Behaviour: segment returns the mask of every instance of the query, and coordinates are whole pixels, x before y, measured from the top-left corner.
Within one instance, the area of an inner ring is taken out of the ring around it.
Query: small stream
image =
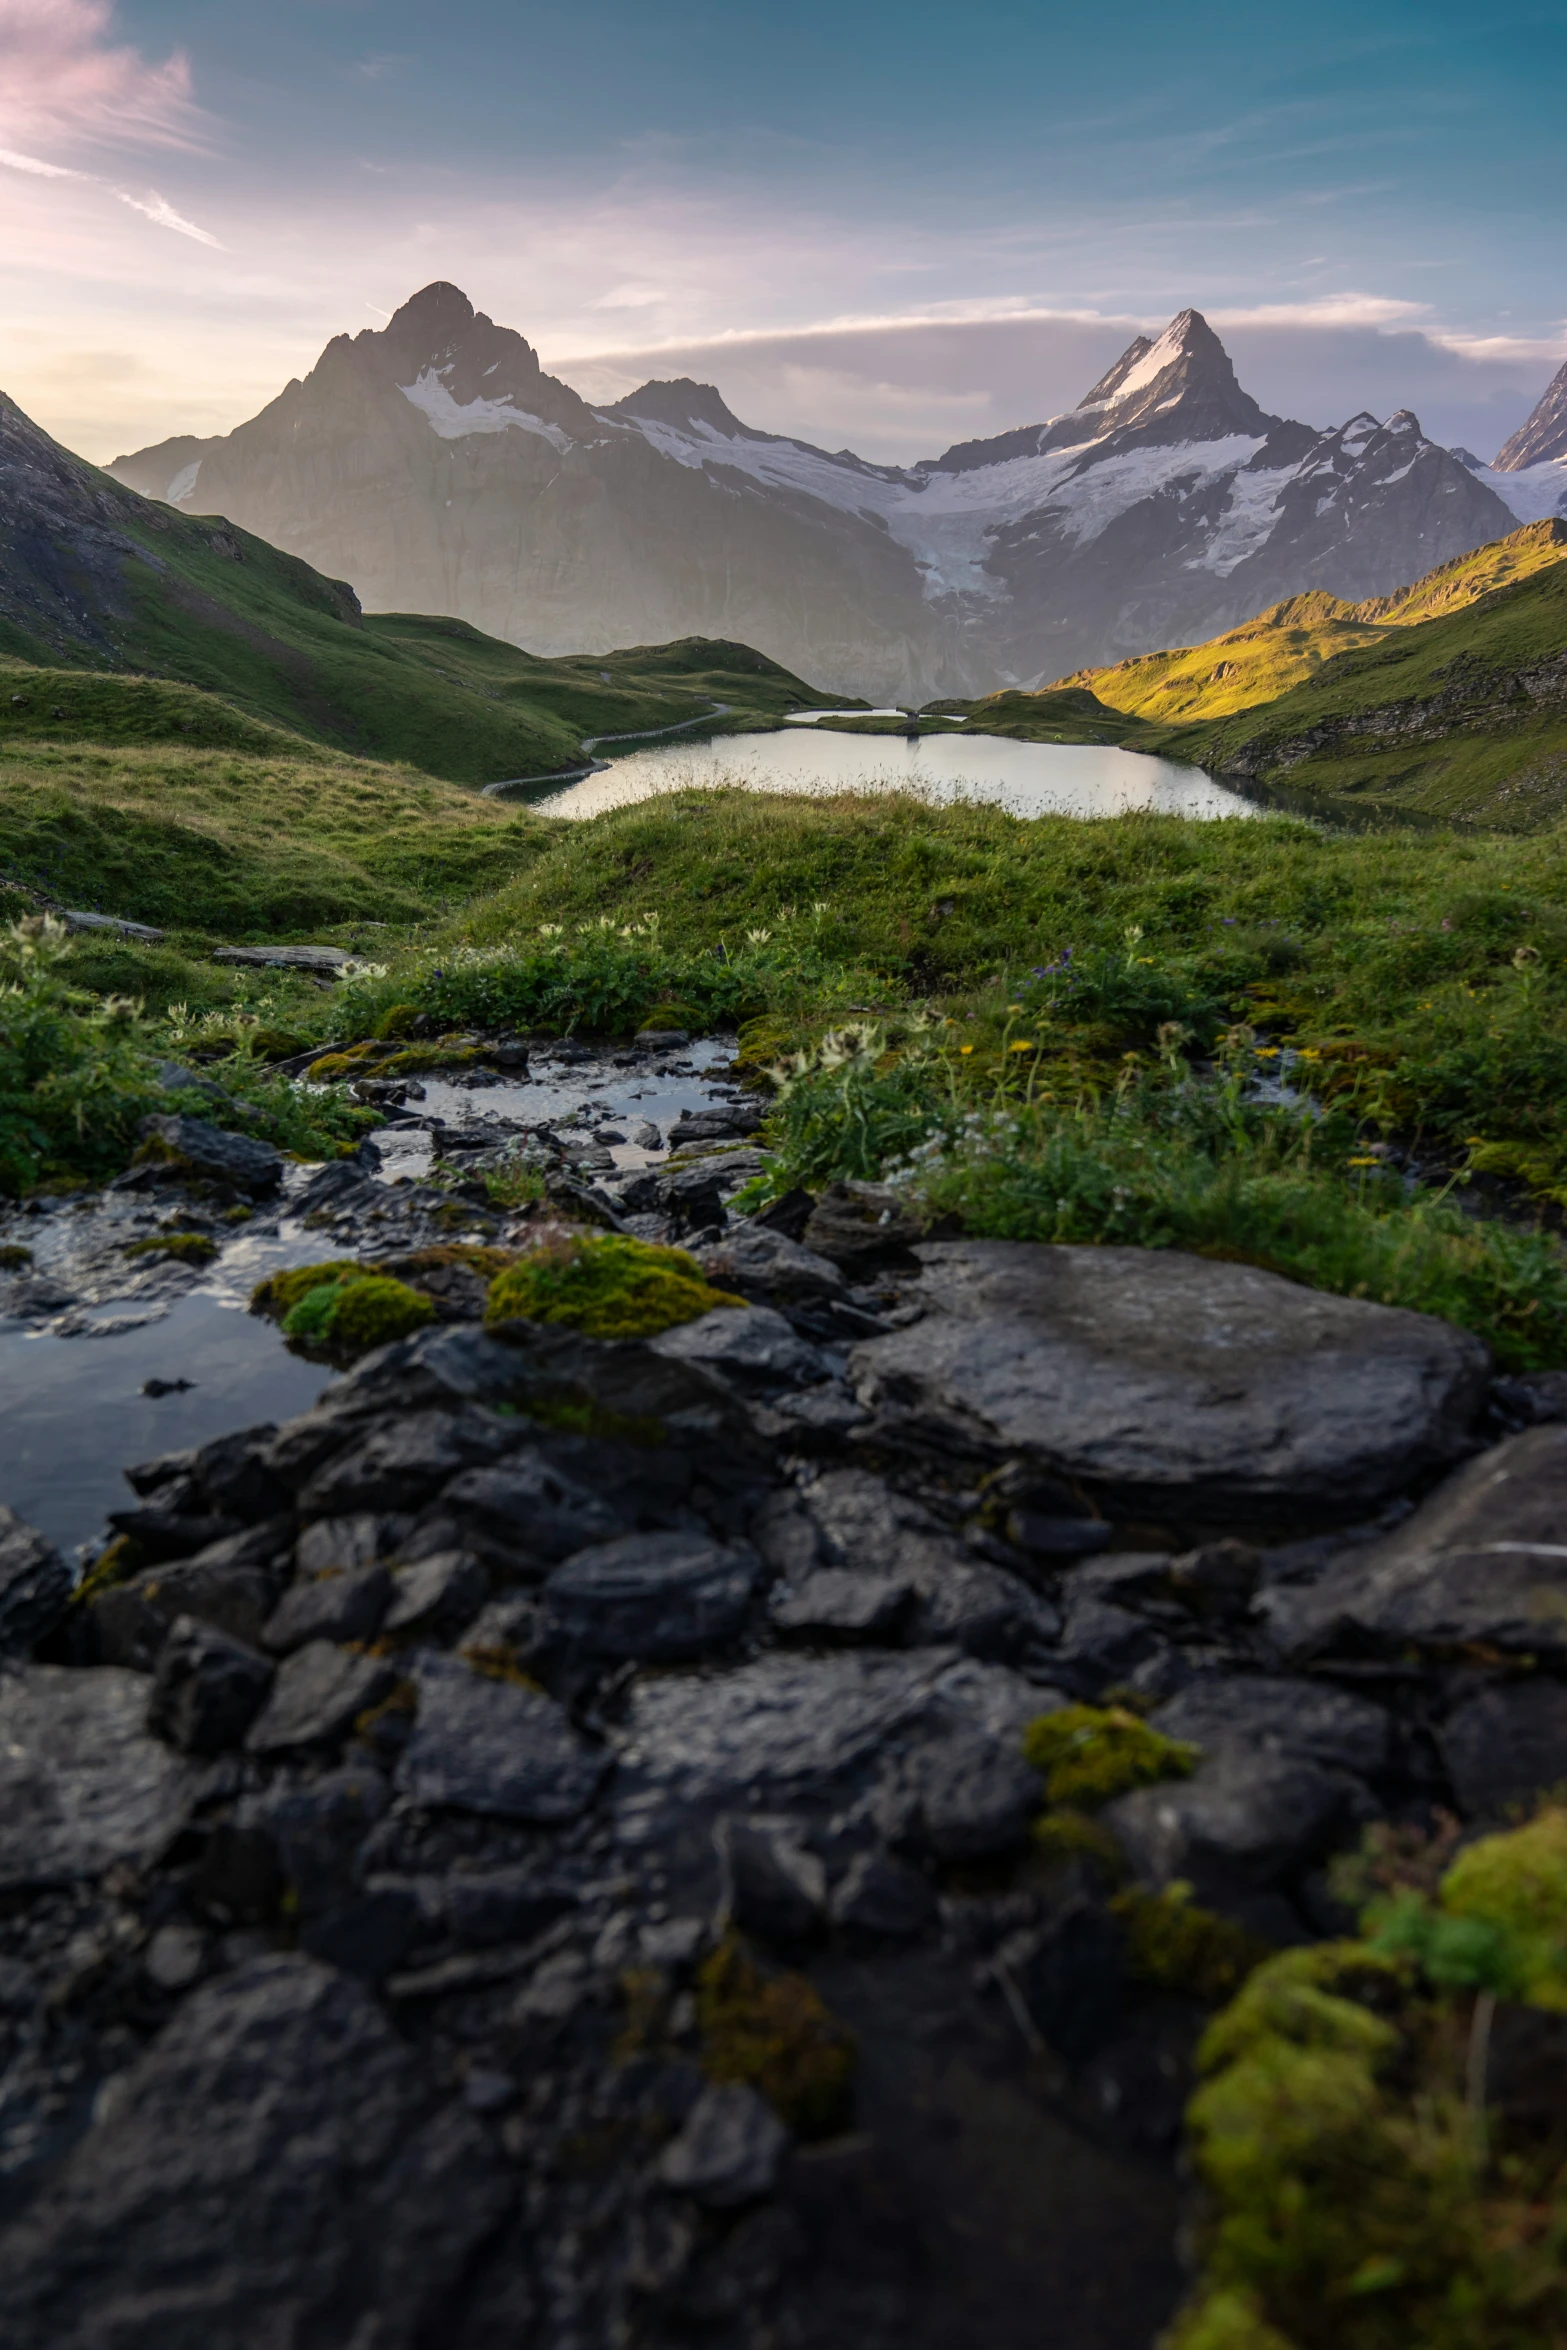
[[[153,1234],[169,1220],[170,1197],[110,1189],[0,1213],[0,1241],[29,1248],[32,1266],[0,1277],[0,1499],[69,1552],[101,1534],[107,1512],[133,1501],[120,1471],[128,1464],[306,1409],[330,1382],[332,1372],[289,1351],[274,1325],[246,1311],[255,1284],[280,1267],[390,1246],[392,1234],[367,1238],[362,1248],[304,1222],[294,1205],[318,1169],[291,1168],[283,1195],[239,1227],[206,1226],[221,1253],[204,1268],[124,1255],[127,1243]],[[541,1126],[587,1142],[599,1132],[629,1137],[598,1147],[601,1165],[627,1171],[662,1162],[665,1136],[681,1114],[735,1098],[726,1076],[735,1046],[730,1039],[706,1039],[663,1061],[607,1052],[579,1060],[537,1059],[528,1079],[475,1082],[477,1071],[425,1078],[424,1098],[376,1137],[390,1210],[429,1170],[438,1122],[442,1148],[493,1144]],[[659,1128],[658,1139],[628,1139],[639,1125]]]

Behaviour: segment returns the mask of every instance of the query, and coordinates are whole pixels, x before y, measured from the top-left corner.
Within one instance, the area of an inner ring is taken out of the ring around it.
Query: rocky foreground
[[[76,1594],[64,1562],[8,1511],[0,1523],[0,2263],[13,2350],[558,2350],[700,2342],[724,2350],[1038,2344],[1142,2350],[1179,2301],[1179,2122],[1202,2004],[1141,1967],[1121,1893],[1180,1886],[1260,1948],[1341,1930],[1323,1864],[1377,1818],[1490,1820],[1567,1768],[1567,1381],[1494,1379],[1478,1342],[1430,1318],[1310,1292],[1256,1269],[1167,1254],[920,1239],[890,1196],[854,1187],[708,1232],[696,1253],[709,1280],[745,1300],[635,1343],[520,1320],[482,1327],[483,1283],[450,1278],[437,1325],[366,1356],[304,1416],[131,1468],[137,1572]],[[1191,1773],[1120,1795],[1099,1816],[1113,1859],[1036,1839],[1045,1788],[1021,1751],[1026,1726],[1071,1704],[1111,1702],[1199,1752]],[[357,1174],[330,1178],[345,1218]]]

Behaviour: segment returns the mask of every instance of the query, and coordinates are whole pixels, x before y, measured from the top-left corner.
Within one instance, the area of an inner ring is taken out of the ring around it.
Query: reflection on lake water
[[[820,724],[770,733],[722,737],[705,744],[660,745],[619,757],[606,769],[534,802],[542,813],[580,819],[667,792],[735,783],[756,790],[802,793],[914,790],[940,802],[974,801],[998,805],[1021,817],[1058,814],[1097,818],[1141,808],[1195,818],[1256,815],[1257,808],[1196,768],[1106,746],[1027,744],[987,736],[877,736],[830,731]]]

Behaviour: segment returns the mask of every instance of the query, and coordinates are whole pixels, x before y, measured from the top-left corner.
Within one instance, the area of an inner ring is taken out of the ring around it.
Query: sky
[[[1322,0],[1305,12],[1220,0],[1123,0],[1114,12],[1045,0],[793,0],[789,9],[731,0],[263,0],[0,0],[0,386],[64,443],[99,461],[170,434],[226,431],[309,367],[330,335],[374,325],[430,279],[451,279],[589,397],[612,397],[652,375],[699,374],[751,423],[900,462],[1068,408],[1132,336],[1189,304],[1205,312],[1263,406],[1320,425],[1411,406],[1434,436],[1490,457],[1567,355],[1566,147],[1567,1]]]

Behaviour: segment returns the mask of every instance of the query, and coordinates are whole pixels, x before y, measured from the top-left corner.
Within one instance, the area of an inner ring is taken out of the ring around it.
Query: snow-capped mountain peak
[[[1503,445],[1493,463],[1497,472],[1513,472],[1567,456],[1567,364],[1556,373],[1526,422]]]

